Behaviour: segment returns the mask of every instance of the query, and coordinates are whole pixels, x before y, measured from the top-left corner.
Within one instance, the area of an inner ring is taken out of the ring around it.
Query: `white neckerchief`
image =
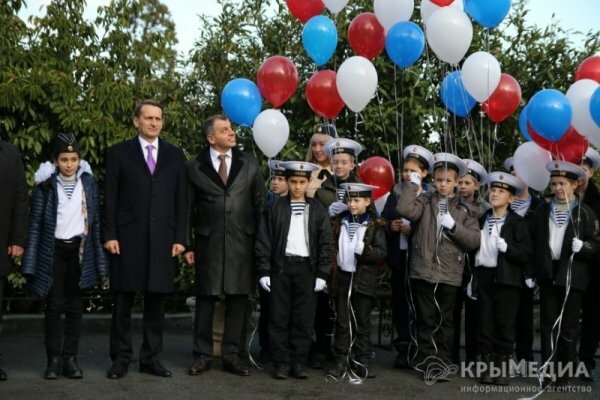
[[[344,272],[355,272],[357,264],[357,260],[355,254],[358,243],[363,242],[368,222],[368,219],[363,222],[356,232],[351,240],[349,236],[349,224],[345,217],[342,221],[341,229],[338,243],[339,247],[337,258],[338,265]]]

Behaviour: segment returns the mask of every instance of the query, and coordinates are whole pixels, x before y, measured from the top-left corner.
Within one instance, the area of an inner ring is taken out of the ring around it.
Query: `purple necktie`
[[[153,156],[153,149],[156,148],[152,145],[147,145],[146,148],[148,153],[147,155],[146,162],[150,172],[153,174],[155,170],[156,166],[156,162]]]

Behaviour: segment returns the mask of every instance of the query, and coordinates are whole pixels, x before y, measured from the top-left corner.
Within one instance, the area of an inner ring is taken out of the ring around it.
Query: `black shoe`
[[[163,367],[159,360],[155,360],[152,364],[148,364],[140,363],[139,370],[140,373],[145,373],[160,377],[171,377],[172,374],[171,371]]]
[[[61,358],[57,357],[51,357],[48,362],[48,364],[44,374],[44,378],[49,380],[53,380],[58,379],[62,372],[62,362]]]
[[[343,377],[347,370],[346,364],[342,361],[339,361],[334,365],[335,366],[327,371],[327,376],[330,376],[334,378],[339,379]]]
[[[189,375],[195,376],[200,374],[210,369],[210,362],[205,360],[205,359],[200,358],[196,358],[190,367],[188,371]]]
[[[352,369],[355,374],[360,378],[375,378],[376,375],[373,367],[366,363],[361,363],[360,365],[356,363]]]
[[[394,364],[394,368],[401,369],[410,369],[410,365],[407,358],[407,354],[405,353],[400,353],[396,356]]]
[[[321,354],[315,354],[308,360],[307,365],[308,367],[314,369],[322,369],[324,368],[325,356]]]
[[[306,379],[309,377],[308,376],[304,368],[301,364],[297,363],[293,363],[290,370],[290,376],[291,376],[297,379]]]
[[[277,363],[274,370],[273,374],[273,378],[281,380],[283,379],[287,379],[288,376],[290,372],[290,365],[285,363]]]
[[[500,376],[494,378],[493,382],[495,385],[506,386],[509,384],[509,380],[510,376],[505,376],[503,372],[507,372],[510,375],[509,369],[510,365],[510,361],[513,357],[511,355],[503,354],[497,354],[495,360],[496,364],[495,366],[499,368],[501,372]]]
[[[485,384],[493,384],[494,382],[494,378],[492,378],[490,374],[492,365],[492,361],[494,360],[494,355],[492,354],[483,354],[481,357],[481,362],[485,363],[486,367],[482,374],[480,378],[480,383]]]
[[[81,369],[78,364],[76,357],[73,356],[63,357],[63,366],[62,371],[63,375],[71,379],[79,379],[83,378],[83,373]]]
[[[107,372],[107,378],[110,379],[120,379],[124,377],[127,373],[128,371],[128,364],[116,361],[115,361]]]
[[[233,361],[227,362],[223,361],[223,370],[239,376],[249,376],[250,372],[249,368],[244,361],[238,358]]]
[[[1,367],[0,370],[0,381],[4,381],[7,380],[7,375],[3,369]]]

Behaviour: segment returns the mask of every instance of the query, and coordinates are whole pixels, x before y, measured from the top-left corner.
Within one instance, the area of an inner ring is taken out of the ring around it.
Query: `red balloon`
[[[600,84],[600,56],[593,56],[586,59],[580,64],[575,73],[575,81],[583,79],[591,79]]]
[[[497,87],[490,97],[482,104],[482,108],[492,121],[499,123],[514,113],[520,104],[521,96],[521,89],[519,84],[515,78],[508,74],[503,73]]]
[[[444,7],[449,5],[455,1],[453,0],[429,0],[433,3],[441,7]]]
[[[391,163],[385,158],[379,156],[375,156],[367,159],[361,164],[358,173],[359,177],[363,183],[371,185],[378,186],[378,188],[372,191],[374,200],[375,200],[381,197],[391,190],[394,184],[394,169]]]
[[[352,21],[348,30],[348,40],[351,47],[357,55],[363,56],[370,60],[374,58],[382,52],[385,46],[385,36],[384,29],[374,13],[367,12],[357,15]]]
[[[553,142],[536,133],[529,123],[528,126],[528,131],[533,141],[541,147],[551,152],[554,159],[568,161],[577,164],[579,164],[584,157],[589,147],[589,143],[588,139],[581,135],[571,126],[569,128],[564,136],[557,142]]]
[[[307,101],[312,110],[318,115],[328,119],[335,118],[344,107],[344,103],[338,92],[336,82],[336,72],[329,70],[321,70],[314,74],[307,83],[306,90],[306,95]]]
[[[283,104],[293,95],[297,88],[298,82],[298,72],[294,64],[287,57],[281,56],[273,56],[264,61],[260,67],[257,76],[257,85],[263,97],[269,101],[276,109]]]
[[[322,13],[324,9],[324,3],[320,0],[286,0],[287,5],[292,15],[297,18],[303,23],[305,23],[311,18]]]

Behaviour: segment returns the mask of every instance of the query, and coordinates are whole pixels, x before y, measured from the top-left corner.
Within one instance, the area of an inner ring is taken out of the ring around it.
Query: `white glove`
[[[346,204],[340,201],[336,201],[330,204],[329,209],[328,209],[330,217],[333,217],[347,210],[348,208]]]
[[[499,252],[504,253],[507,251],[507,243],[503,237],[497,236],[496,241],[496,245],[498,249]]]
[[[421,185],[421,176],[416,172],[411,172],[409,176],[410,182],[415,184],[419,186]]]
[[[271,291],[270,287],[271,283],[270,281],[270,277],[266,276],[261,278],[260,277],[259,283],[262,288],[266,291],[269,292]]]
[[[454,219],[453,218],[448,212],[444,213],[440,219],[440,225],[449,230],[452,230],[456,224]]]
[[[469,282],[466,289],[466,293],[469,298],[473,300],[477,300],[477,298],[473,293],[472,286],[472,282]]]
[[[526,280],[525,278],[525,283],[528,288],[532,289],[534,288],[536,284],[535,280],[531,278],[527,278]]]
[[[572,243],[572,250],[574,253],[578,253],[582,249],[583,245],[583,241],[575,237],[574,236]]]
[[[314,290],[314,292],[319,292],[323,291],[326,287],[327,286],[326,281],[320,278],[316,278]]]
[[[358,242],[357,243],[354,252],[354,253],[358,255],[362,255],[362,254],[364,250],[364,241],[360,241]]]

